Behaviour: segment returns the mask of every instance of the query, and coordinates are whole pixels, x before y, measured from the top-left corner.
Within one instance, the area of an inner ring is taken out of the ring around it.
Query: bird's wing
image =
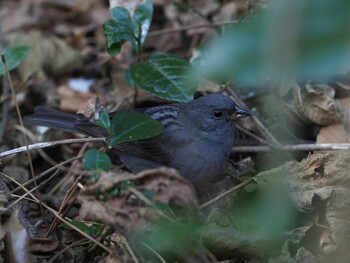
[[[161,164],[168,164],[171,157],[167,152],[165,152],[162,146],[155,140],[147,139],[148,140],[143,140],[127,142],[120,143],[112,147],[122,152],[132,156],[153,161],[154,161]]]
[[[95,137],[106,137],[107,135],[107,133],[105,129],[95,124],[88,120],[85,116],[79,115],[75,115],[76,117],[74,123],[74,127],[79,131],[84,134],[89,135]]]

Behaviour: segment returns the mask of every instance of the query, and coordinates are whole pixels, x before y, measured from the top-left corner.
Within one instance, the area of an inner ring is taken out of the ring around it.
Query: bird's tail
[[[60,130],[75,132],[79,132],[79,129],[76,128],[76,115],[68,113],[58,111],[47,107],[40,106],[35,108],[34,114],[24,117],[24,124],[27,126],[42,126]]]

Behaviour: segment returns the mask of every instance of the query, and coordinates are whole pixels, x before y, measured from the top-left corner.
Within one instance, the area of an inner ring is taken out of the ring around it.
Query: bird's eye
[[[215,110],[213,113],[214,117],[218,119],[220,119],[223,115],[222,111],[218,110]]]

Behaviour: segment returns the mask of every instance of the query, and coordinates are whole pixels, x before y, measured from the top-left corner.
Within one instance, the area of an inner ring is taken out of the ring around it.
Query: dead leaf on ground
[[[100,100],[97,96],[96,96],[95,95],[87,101],[82,105],[81,105],[77,111],[77,114],[80,114],[87,118],[90,122],[95,123],[96,121],[96,116],[98,116],[103,109],[104,108]]]
[[[338,106],[334,97],[335,93],[334,89],[330,85],[324,84],[312,84],[308,83],[301,86],[296,85],[291,89],[290,89],[287,97],[286,107],[293,112],[299,116],[303,121],[308,122],[314,123],[320,125],[328,125],[340,121],[342,115],[341,110]]]
[[[77,51],[73,49],[63,40],[53,35],[46,35],[39,31],[33,30],[25,33],[23,32],[15,32],[7,35],[6,38],[10,46],[25,45],[31,48],[27,59],[23,62],[21,64],[18,69],[20,75],[23,81],[27,80],[32,75],[41,73],[43,71],[48,72],[54,75],[65,73],[82,66],[82,55]]]
[[[32,253],[44,254],[53,252],[53,251],[57,250],[57,249],[59,245],[59,241],[51,238],[41,238],[31,237],[29,240],[29,244],[28,245],[29,247],[29,251]]]
[[[59,87],[58,88],[58,94],[60,98],[60,109],[61,111],[70,112],[77,112],[80,106],[84,104],[93,97],[96,96],[91,92],[86,92],[88,93],[80,92],[76,91],[72,89],[67,85],[64,84]]]
[[[318,253],[327,254],[342,249],[344,245],[350,242],[349,235],[345,234],[350,231],[350,225],[348,219],[350,215],[350,179],[348,173],[350,170],[350,151],[336,151],[338,152],[320,153],[313,154],[300,162],[289,162],[282,166],[266,172],[260,173],[256,178],[263,181],[268,178],[279,177],[283,176],[287,183],[291,197],[295,205],[301,210],[310,214],[310,218],[309,225],[314,229],[313,238],[310,237],[311,232],[306,233],[304,240],[312,240],[312,245]],[[315,239],[315,228],[317,228],[317,239]]]
[[[334,123],[330,125],[321,128],[319,134],[317,135],[317,139],[316,143],[320,144],[321,143],[348,143],[350,139],[350,129],[349,125],[350,115],[350,98],[346,98],[342,99],[336,100],[342,110],[343,115],[341,121],[338,123]]]
[[[146,170],[135,175],[131,175],[128,173],[109,173],[102,174],[98,181],[93,185],[89,186],[81,192],[79,199],[81,203],[80,215],[82,219],[99,222],[116,227],[121,227],[129,232],[135,231],[140,227],[156,221],[160,218],[160,214],[154,209],[136,196],[132,189],[140,193],[152,193],[151,203],[160,203],[170,207],[182,207],[196,211],[198,206],[195,191],[192,185],[184,178],[177,173],[174,169],[166,168],[152,169]],[[99,199],[100,195],[105,195],[106,200]],[[119,192],[112,195],[109,192],[119,190]],[[124,186],[129,183],[129,187]]]

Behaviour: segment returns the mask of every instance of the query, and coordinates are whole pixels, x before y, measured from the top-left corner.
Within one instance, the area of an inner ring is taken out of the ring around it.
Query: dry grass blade
[[[67,220],[60,216],[58,212],[44,203],[39,201],[28,189],[18,182],[9,176],[1,172],[0,171],[0,175],[4,176],[7,179],[21,187],[24,191],[30,195],[32,199],[26,198],[25,199],[38,203],[38,204],[41,203],[43,207],[47,209],[49,211],[62,222],[64,223],[72,229],[76,231],[83,236],[103,249],[110,254],[114,254],[112,253],[114,252],[100,242],[88,235],[84,232],[75,226],[73,225]]]

